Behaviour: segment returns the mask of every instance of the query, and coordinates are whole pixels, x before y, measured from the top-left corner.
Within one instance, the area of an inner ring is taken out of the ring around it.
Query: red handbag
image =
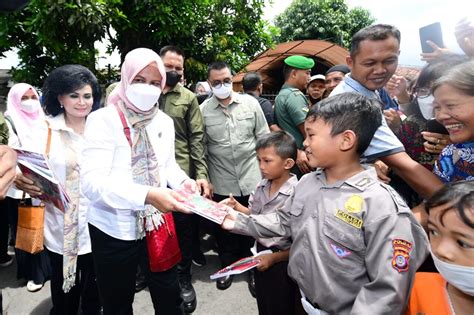
[[[146,237],[149,260],[149,264],[151,272],[159,272],[168,270],[178,263],[181,259],[181,254],[172,213],[166,213],[162,215],[164,221],[161,226],[151,231],[146,231]]]
[[[168,270],[177,264],[181,259],[181,254],[172,213],[164,213],[162,216],[164,222],[158,227],[151,231],[146,231],[146,236],[147,248],[149,259],[149,264],[151,272],[160,272]],[[130,145],[132,145],[130,130],[125,119],[123,112],[115,105],[120,117],[124,129],[124,133]],[[146,221],[144,223],[146,227]]]

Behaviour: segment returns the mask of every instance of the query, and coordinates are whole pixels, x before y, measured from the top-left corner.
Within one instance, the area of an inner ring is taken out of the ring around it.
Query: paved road
[[[214,282],[210,281],[208,276],[219,269],[218,258],[216,253],[208,249],[205,253],[208,263],[205,267],[197,267],[193,266],[193,284],[197,293],[198,299],[198,305],[196,311],[192,314],[199,315],[234,315],[243,314],[247,315],[258,314],[256,301],[250,294],[247,287],[246,275],[237,276],[230,288],[224,291],[217,290]],[[16,266],[14,262],[11,266],[4,268],[0,268],[0,287],[3,293],[3,301],[4,315],[21,315],[26,314],[39,315],[48,314],[51,307],[49,280],[41,290],[35,293],[31,293],[26,290],[26,284],[24,280],[16,280]],[[133,306],[135,315],[153,314],[153,309],[151,299],[147,290],[145,290],[135,295],[135,300]]]

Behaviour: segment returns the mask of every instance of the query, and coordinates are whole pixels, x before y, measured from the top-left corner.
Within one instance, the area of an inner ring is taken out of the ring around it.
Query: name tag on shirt
[[[352,226],[358,229],[361,229],[363,222],[363,220],[353,216],[346,212],[342,210],[337,210],[335,214],[335,216],[339,219]]]

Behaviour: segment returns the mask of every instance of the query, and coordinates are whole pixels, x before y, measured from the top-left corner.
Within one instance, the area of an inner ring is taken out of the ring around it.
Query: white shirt
[[[65,131],[69,133],[71,137],[71,143],[75,148],[79,165],[84,141],[84,137],[76,133],[66,125],[63,113],[53,117],[47,117],[52,131],[51,136],[51,142],[49,156],[49,163],[56,178],[66,189],[66,166],[65,145],[62,141],[60,133]],[[64,225],[64,213],[51,204],[46,204],[44,235],[44,244],[48,250],[63,255]],[[78,236],[78,254],[83,255],[91,252],[91,246],[89,233],[87,225],[87,211],[88,201],[81,192],[79,203],[78,226],[79,235]]]
[[[18,118],[10,117],[12,120],[18,135],[15,132],[9,120],[5,120],[9,129],[8,146],[16,148],[20,148],[40,153],[45,154],[47,137],[47,125],[43,119],[36,121],[31,125],[27,125]],[[16,188],[15,184],[12,184],[7,193],[7,196],[16,199],[22,199],[24,192]],[[21,173],[19,167],[17,167],[17,173]],[[25,198],[29,198],[29,194],[25,194]]]
[[[88,217],[89,223],[112,237],[123,240],[136,240],[136,218],[135,211],[144,210],[146,196],[151,187],[146,185],[134,183],[132,175],[131,156],[131,148],[125,136],[120,117],[115,106],[111,105],[100,109],[89,115],[86,125],[85,134],[86,139],[81,168],[81,183],[84,193],[90,200]],[[159,111],[146,128],[150,140],[158,161],[161,187],[178,188],[188,177],[175,161],[175,134],[173,120],[163,112]],[[129,123],[132,140],[135,132]]]

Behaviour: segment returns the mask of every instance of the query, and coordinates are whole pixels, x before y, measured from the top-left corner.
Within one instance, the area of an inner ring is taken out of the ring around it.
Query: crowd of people
[[[198,242],[203,223],[214,239],[222,268],[244,257],[258,255],[259,265],[248,273],[248,288],[257,301],[259,314],[472,314],[474,303],[474,27],[461,20],[455,33],[466,55],[456,55],[442,48],[422,57],[429,61],[413,82],[396,74],[401,36],[397,27],[381,24],[369,26],[354,34],[346,64],[332,66],[323,74],[311,73],[315,60],[304,56],[288,56],[283,64],[284,83],[273,104],[262,96],[264,83],[257,72],[248,73],[242,78],[243,93],[234,91],[232,69],[223,60],[209,64],[206,80],[196,84],[194,94],[183,85],[185,53],[177,46],[164,46],[158,53],[148,48],[135,48],[125,56],[119,81],[109,88],[101,107],[101,89],[94,73],[81,65],[64,65],[50,72],[39,94],[32,85],[17,82],[9,91],[5,119],[0,115],[0,194],[3,199],[0,210],[0,267],[6,267],[14,261],[7,253],[8,241],[14,242],[19,200],[38,205],[44,192],[37,182],[16,170],[16,154],[12,147],[45,153],[57,178],[71,199],[64,213],[53,204],[45,203],[44,250],[34,254],[15,249],[18,277],[27,280],[27,291],[39,291],[47,280],[51,281],[52,314],[131,314],[135,292],[148,286],[155,314],[190,314],[196,310],[198,295],[192,284],[192,263],[201,266],[207,262]],[[169,226],[170,219],[175,227],[182,257],[175,265],[158,271],[150,266],[150,252],[145,237],[153,228]],[[221,227],[190,213],[176,189],[202,195],[226,206],[227,214]],[[232,286],[233,275],[217,279],[216,288],[223,291]]]

